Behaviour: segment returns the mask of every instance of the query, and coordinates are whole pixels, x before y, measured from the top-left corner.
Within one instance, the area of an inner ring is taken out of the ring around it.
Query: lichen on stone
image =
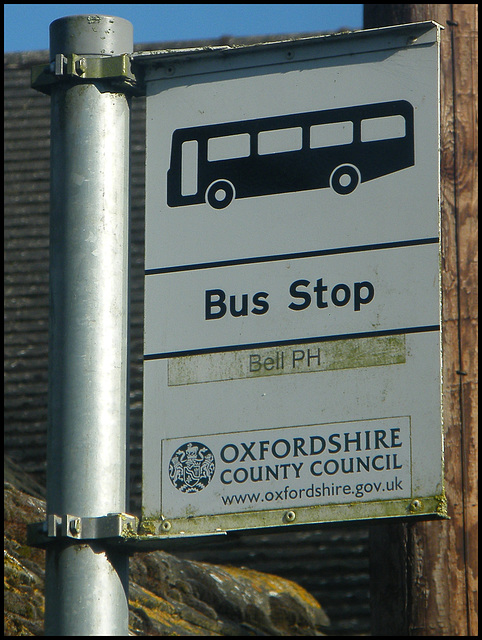
[[[179,558],[162,550],[134,554],[130,561],[129,602],[129,635],[162,635],[225,636],[276,635],[281,636],[320,635],[329,622],[319,603],[307,592],[295,583],[276,576],[248,569],[197,562]],[[42,499],[20,490],[10,482],[4,482],[4,636],[43,635],[44,607],[45,551],[26,545],[26,525],[46,519],[46,505]],[[21,484],[16,476],[15,485]]]

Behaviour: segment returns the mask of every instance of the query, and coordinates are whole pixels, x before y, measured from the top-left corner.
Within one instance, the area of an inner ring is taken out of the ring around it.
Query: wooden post
[[[432,19],[445,27],[441,39],[441,104],[442,276],[443,298],[442,325],[443,361],[443,409],[445,432],[445,473],[449,520],[373,524],[371,528],[371,550],[372,635],[413,635],[472,636],[478,634],[477,601],[477,465],[478,443],[477,400],[478,360],[477,343],[477,186],[478,162],[476,137],[477,129],[477,73],[478,69],[477,28],[478,6],[474,4],[364,4],[364,27],[370,28]]]

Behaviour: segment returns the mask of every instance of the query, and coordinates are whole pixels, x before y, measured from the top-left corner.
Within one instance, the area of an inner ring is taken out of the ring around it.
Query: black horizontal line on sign
[[[317,337],[303,338],[236,345],[230,345],[219,347],[185,350],[143,355],[145,361],[195,355],[234,351],[248,350],[256,348],[275,347],[287,346],[297,344],[304,344],[337,340],[374,337],[377,336],[383,336],[418,333],[435,332],[440,330],[440,325],[423,326],[380,331],[365,332]]]
[[[439,243],[439,237],[421,238],[420,239],[390,242],[376,244],[353,246],[312,251],[245,258],[236,259],[177,266],[157,268],[153,268],[145,270],[145,276],[156,275],[178,272],[222,267],[240,265],[244,265],[269,262],[326,256],[368,251],[416,246]]]

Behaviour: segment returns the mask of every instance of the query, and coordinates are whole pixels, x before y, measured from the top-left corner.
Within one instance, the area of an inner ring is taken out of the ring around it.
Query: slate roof
[[[30,70],[33,65],[48,63],[48,51],[6,54],[4,61],[4,155],[5,159],[4,268],[4,362],[5,372],[4,395],[5,453],[40,483],[45,485],[47,411],[48,343],[49,173],[50,98],[30,88]],[[302,533],[238,535],[216,543],[215,547],[194,543],[187,557],[213,562],[245,566],[283,576],[298,582],[318,599],[331,618],[330,635],[366,635],[369,631],[368,529],[365,523],[316,526]],[[133,102],[131,132],[131,401],[130,408],[131,434],[130,438],[131,460],[130,476],[131,512],[138,513],[140,509],[141,474],[143,281],[144,271],[144,98],[134,98]],[[203,45],[207,42],[187,42],[138,45],[135,50],[150,50]],[[208,44],[232,44],[236,39],[223,38]],[[257,41],[253,39],[242,39],[243,43]]]
[[[5,384],[4,389],[5,449],[16,460],[21,461],[26,470],[44,478],[46,450],[45,434],[47,418],[48,285],[49,205],[49,147],[50,119],[49,97],[30,89],[30,66],[45,61],[46,51],[26,54],[11,54],[5,56],[4,117],[4,278],[4,344]]]

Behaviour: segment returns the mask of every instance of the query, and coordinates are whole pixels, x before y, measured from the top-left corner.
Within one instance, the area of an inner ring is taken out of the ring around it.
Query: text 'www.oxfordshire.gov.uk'
[[[347,484],[323,483],[317,486],[313,484],[310,487],[298,489],[287,486],[280,490],[268,491],[264,493],[254,493],[234,494],[230,496],[220,496],[224,505],[232,505],[241,504],[245,505],[290,500],[301,499],[306,498],[310,499],[329,498],[331,499],[337,496],[351,496],[355,498],[363,498],[370,494],[378,495],[387,492],[403,490],[402,480],[396,476],[392,479],[383,481],[360,483],[353,485]]]

